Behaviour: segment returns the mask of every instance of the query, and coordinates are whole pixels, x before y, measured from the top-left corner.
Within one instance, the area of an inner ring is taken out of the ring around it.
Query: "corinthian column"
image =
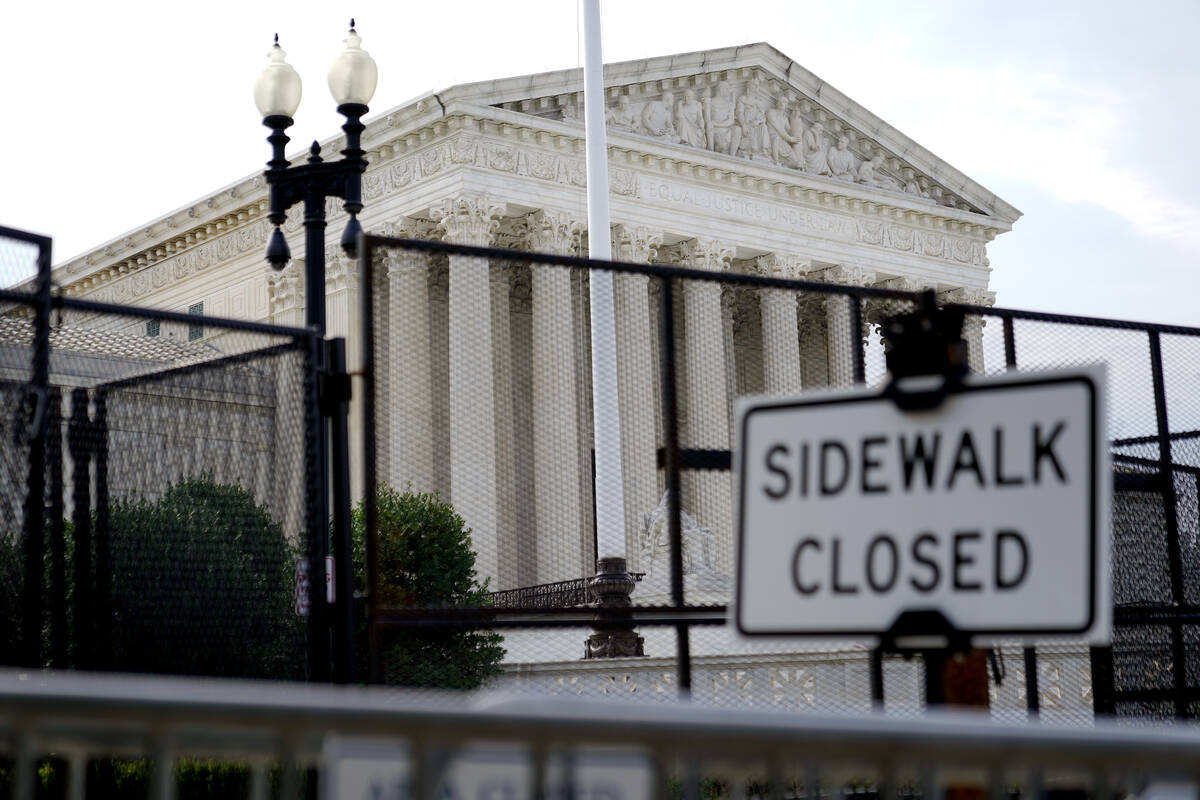
[[[576,400],[575,342],[570,269],[536,263],[531,263],[533,429],[537,582],[543,583],[580,577],[586,573],[586,539],[590,538],[590,528],[583,527],[580,503],[582,484],[579,456],[579,419]],[[578,247],[581,224],[562,213],[537,211],[527,217],[528,247],[533,251],[559,255],[573,254]]]
[[[377,352],[383,355],[380,372],[387,400],[380,408],[388,417],[388,425],[380,426],[388,435],[384,478],[390,485],[402,491],[409,487],[416,492],[433,492],[435,487],[433,456],[434,428],[433,424],[428,255],[386,248],[382,266],[385,272],[388,303],[382,310],[386,320],[380,320],[388,334],[385,341],[377,343]],[[415,226],[400,226],[394,231],[395,235],[425,238]]]
[[[986,321],[979,315],[968,315],[964,318],[963,329],[963,336],[968,348],[968,363],[972,373],[983,374],[985,367],[983,344],[983,328]],[[944,303],[956,303],[979,306],[994,306],[996,294],[987,290],[971,288],[957,288],[941,293],[939,299]]]
[[[688,447],[707,449],[728,449],[730,445],[728,400],[720,283],[705,281],[687,281],[684,286],[686,439]],[[730,473],[719,471],[693,471],[689,473],[690,503],[700,526],[710,529],[715,537],[716,551],[715,566],[718,572],[728,575],[732,573],[732,505]],[[683,266],[717,272],[726,270],[735,250],[716,241],[698,238],[681,242],[678,249],[678,262]]]
[[[657,401],[653,368],[656,357],[656,341],[651,332],[648,275],[619,274],[614,276],[618,381],[625,516],[626,552],[629,571],[643,571],[638,536],[643,514],[654,512],[659,500],[658,488],[656,420]],[[615,260],[632,263],[650,263],[654,258],[663,237],[647,228],[618,224],[612,226],[612,238]]]
[[[829,385],[833,387],[851,387],[854,383],[854,366],[855,348],[863,348],[863,330],[851,330],[851,304],[858,301],[851,296],[833,294],[826,297],[826,312],[829,372]],[[862,268],[847,266],[835,266],[820,271],[817,275],[824,282],[848,286],[866,286],[875,283],[875,273]]]
[[[454,255],[449,258],[449,303],[450,455],[451,503],[471,529],[472,546],[476,554],[476,567],[480,580],[499,577],[499,562],[495,440],[496,434],[489,263],[484,259]],[[430,211],[449,242],[479,246],[490,244],[502,214],[502,207],[484,198],[461,198],[446,201]]]
[[[759,291],[763,348],[764,392],[768,394],[794,394],[802,389],[799,335],[797,316],[797,291],[777,288],[764,288]],[[761,274],[773,277],[793,279],[801,275],[801,265],[798,258],[769,254],[756,258],[755,269]]]

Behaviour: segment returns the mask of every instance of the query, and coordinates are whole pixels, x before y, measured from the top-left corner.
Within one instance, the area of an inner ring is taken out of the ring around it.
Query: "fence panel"
[[[183,674],[283,678],[305,677],[304,623],[296,613],[297,558],[307,557],[314,532],[324,532],[311,505],[311,472],[316,430],[309,400],[315,388],[312,335],[305,331],[57,298],[49,345],[49,391],[47,397],[45,567],[34,576],[44,578],[40,655],[33,664]],[[19,312],[0,317],[0,352],[7,353],[3,364],[29,362],[36,347]],[[29,482],[6,470],[3,501]],[[5,459],[23,459],[21,447],[5,448]],[[14,664],[15,650],[5,649],[3,659]]]

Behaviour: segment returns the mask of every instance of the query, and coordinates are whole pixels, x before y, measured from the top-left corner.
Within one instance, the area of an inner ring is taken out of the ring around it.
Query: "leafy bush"
[[[475,555],[470,546],[470,531],[461,517],[435,494],[404,492],[382,485],[377,490],[379,541],[378,559],[381,606],[423,608],[477,607],[489,604],[487,588],[476,581]],[[385,637],[383,648],[384,682],[395,685],[463,689],[477,688],[500,671],[498,665],[505,655],[500,635],[490,631],[425,628],[403,630]],[[361,592],[366,575],[364,507],[360,502],[352,514],[357,588]],[[359,652],[366,653],[365,625],[360,632]]]
[[[278,525],[247,491],[238,486],[217,484],[206,476],[174,484],[157,502],[116,501],[111,508],[112,602],[113,619],[110,659],[113,668],[124,671],[236,677],[286,678],[303,677],[303,629],[293,607],[294,552]]]

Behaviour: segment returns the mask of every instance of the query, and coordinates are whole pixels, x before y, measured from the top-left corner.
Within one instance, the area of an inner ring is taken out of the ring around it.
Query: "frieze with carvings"
[[[123,278],[111,282],[101,290],[93,294],[91,298],[104,302],[126,302],[217,264],[223,263],[247,252],[265,247],[269,232],[269,226],[265,219],[215,239],[209,240],[185,252],[160,261]]]
[[[747,80],[721,79],[712,74],[692,76],[693,87],[643,95],[638,86],[609,87],[617,94],[607,105],[605,116],[608,128],[615,133],[631,134],[765,163],[812,175],[902,194],[937,205],[979,211],[871,140],[788,86],[763,77],[755,70]],[[559,106],[559,118],[566,122],[577,122],[575,95],[537,99],[534,103],[510,102],[499,105],[529,114],[528,104],[540,108],[550,99]]]
[[[449,164],[469,165],[581,188],[586,186],[586,163],[584,158],[527,147],[518,147],[480,137],[456,136],[449,140],[431,145],[419,152],[397,158],[378,168],[369,168],[363,183],[364,198],[369,201],[439,173]],[[639,185],[638,173],[625,168],[610,165],[610,191],[621,196],[637,196]]]

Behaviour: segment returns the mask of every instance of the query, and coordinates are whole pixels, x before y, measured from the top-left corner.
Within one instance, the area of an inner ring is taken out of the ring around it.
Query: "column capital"
[[[899,276],[892,278],[880,281],[876,285],[879,287],[893,290],[918,293],[929,287],[928,284],[909,276]]]
[[[612,224],[612,239],[614,254],[616,260],[632,263],[649,263],[655,260],[663,238],[661,232],[656,232],[645,226],[638,226],[621,223]]]
[[[684,240],[669,248],[664,248],[665,260],[671,264],[683,267],[717,272],[726,271],[735,252],[734,248],[712,239],[697,237]]]
[[[862,287],[873,285],[876,281],[877,277],[875,272],[864,267],[849,265],[837,265],[810,273],[810,277],[826,283]]]
[[[963,287],[958,287],[940,292],[937,298],[944,303],[956,303],[968,305],[983,306],[989,307],[994,306],[997,293],[983,289]]]
[[[431,240],[441,238],[438,223],[432,220],[420,219],[412,217],[401,217],[396,220],[384,223],[381,227],[386,236],[394,238],[402,238]]]
[[[525,217],[526,229],[526,246],[533,251],[556,255],[573,255],[578,251],[583,227],[582,223],[565,212],[542,210],[533,211]]]
[[[267,284],[269,311],[272,318],[285,311],[301,308],[303,304],[303,282],[301,278],[301,270],[297,265],[298,261],[292,260],[282,271],[268,273]]]
[[[867,324],[876,325],[882,325],[887,318],[896,314],[914,310],[913,304],[906,300],[883,298],[870,298],[865,301],[864,319]],[[918,293],[929,287],[929,284],[910,276],[899,276],[879,281],[876,285],[881,288],[912,293]]]
[[[444,232],[444,239],[450,243],[477,246],[488,246],[497,230],[505,209],[504,204],[493,201],[489,198],[462,196],[443,200],[441,204],[430,209],[430,214],[439,229]]]
[[[753,273],[768,277],[790,279],[796,279],[806,276],[812,266],[811,259],[792,254],[770,253],[752,259],[749,265]]]
[[[360,273],[357,260],[347,257],[338,246],[336,249],[327,252],[326,259],[325,285],[327,293],[345,289],[358,288],[360,280]]]

